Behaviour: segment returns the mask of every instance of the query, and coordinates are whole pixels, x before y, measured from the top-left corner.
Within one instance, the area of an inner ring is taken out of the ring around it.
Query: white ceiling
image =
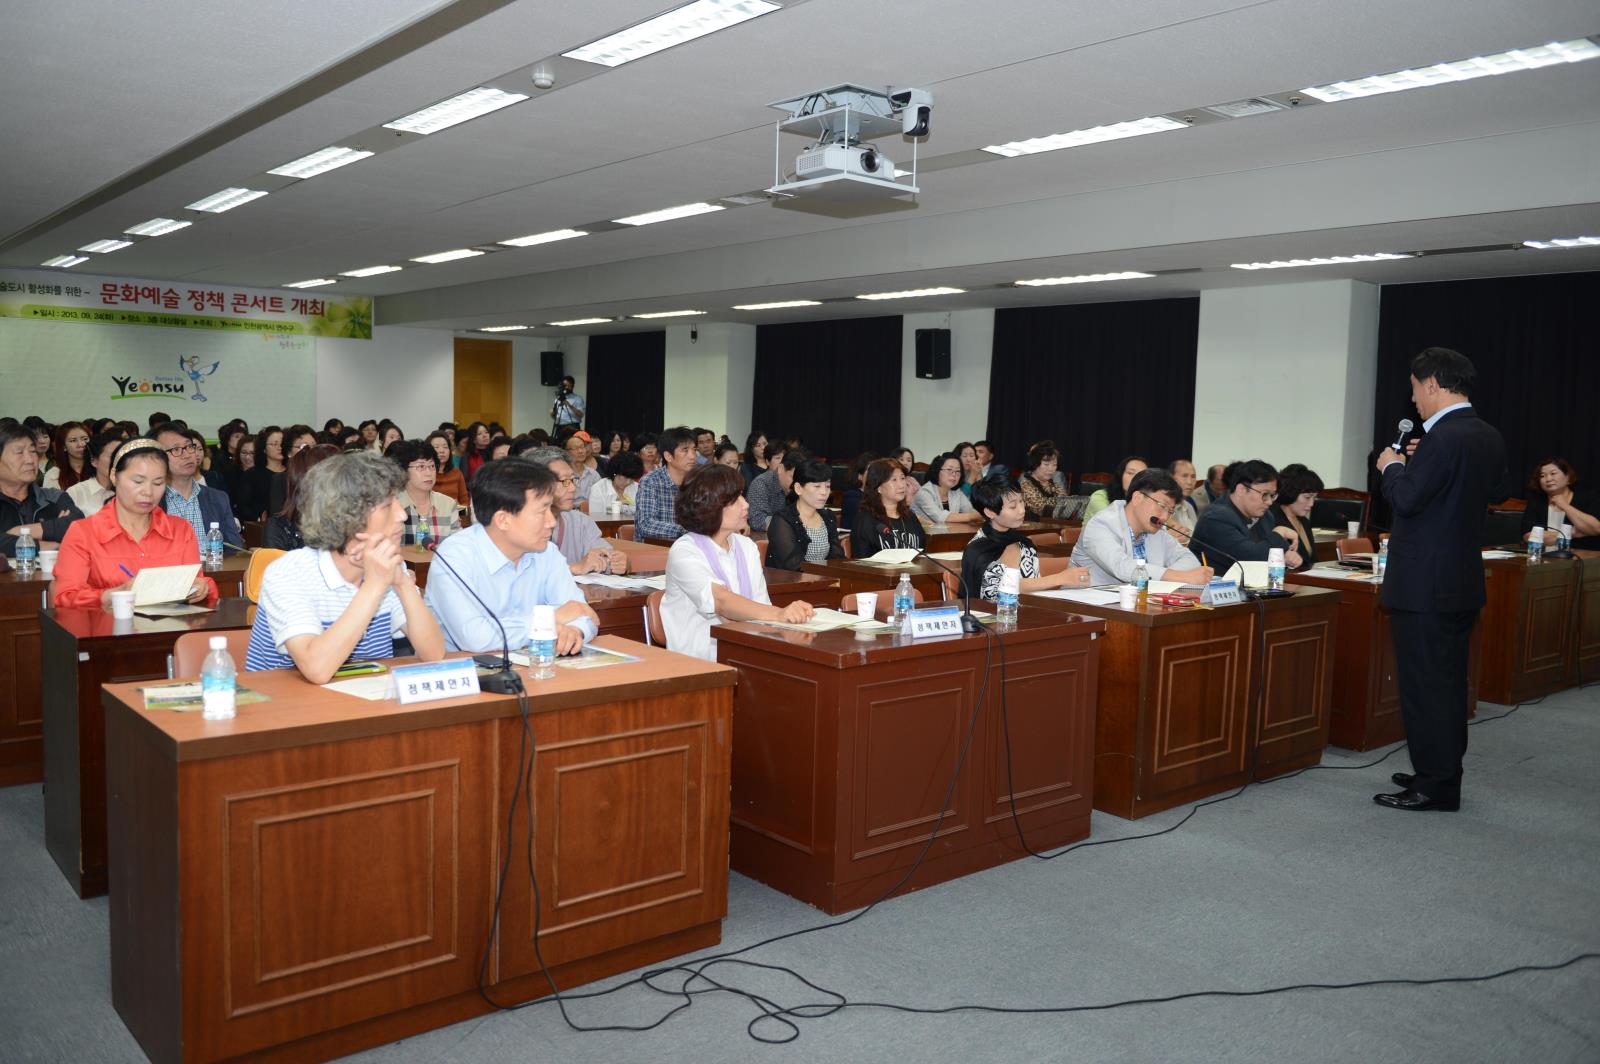
[[[1600,268],[1600,250],[1440,255],[1392,263],[1246,274],[1227,263],[1274,257],[1456,248],[1600,232],[1600,61],[1299,110],[1011,160],[993,158],[924,172],[915,209],[846,219],[764,205],[434,266],[406,262],[414,256],[763,188],[773,180],[772,100],[842,81],[929,87],[938,99],[923,155],[943,159],[992,144],[1600,32],[1593,0],[1345,0],[1150,0],[1140,3],[802,0],[749,23],[609,71],[565,61],[552,91],[533,90],[525,75],[533,63],[660,12],[662,0],[460,0],[364,0],[332,6],[271,0],[250,7],[68,0],[10,16],[0,46],[0,91],[27,104],[0,113],[0,265],[28,267],[232,185],[253,185],[267,169],[334,143],[392,148],[304,183],[269,177],[271,196],[77,267],[98,273],[269,286],[380,263],[406,264],[402,272],[321,289],[380,294],[379,321],[453,328],[694,307],[717,319],[746,321],[1186,294],[1209,287],[1347,277],[1379,283]],[[1181,271],[1145,281],[1045,289],[982,289],[959,297],[757,314],[726,311],[731,304],[946,284],[974,289],[1023,277],[1111,270]],[[478,84],[531,92],[532,100],[422,139],[379,130],[381,123]],[[884,145],[904,166],[910,145]],[[300,103],[263,106],[284,92]]]

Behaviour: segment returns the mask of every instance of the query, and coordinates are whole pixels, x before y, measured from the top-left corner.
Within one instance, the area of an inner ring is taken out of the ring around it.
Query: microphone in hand
[[[1397,428],[1397,436],[1395,441],[1389,448],[1397,453],[1401,452],[1406,436],[1414,429],[1414,423],[1410,418],[1400,419]]]

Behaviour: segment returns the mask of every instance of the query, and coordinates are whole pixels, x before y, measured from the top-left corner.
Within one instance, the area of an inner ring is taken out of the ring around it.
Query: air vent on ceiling
[[[1257,97],[1223,104],[1207,106],[1202,109],[1226,118],[1242,118],[1287,109],[1285,106],[1270,99]]]

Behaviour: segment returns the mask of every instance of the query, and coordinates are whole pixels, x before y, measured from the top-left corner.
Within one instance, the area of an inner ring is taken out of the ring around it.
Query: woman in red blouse
[[[132,576],[142,568],[200,563],[199,546],[193,529],[185,519],[171,517],[158,506],[164,495],[168,471],[167,457],[155,440],[135,439],[121,445],[112,461],[111,483],[116,497],[91,517],[73,523],[63,538],[54,573],[52,600],[56,607],[109,606],[111,591],[132,589]],[[214,605],[219,593],[212,579],[199,574],[186,601]]]

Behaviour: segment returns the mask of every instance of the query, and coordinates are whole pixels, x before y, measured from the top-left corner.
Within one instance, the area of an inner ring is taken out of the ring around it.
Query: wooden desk
[[[43,764],[39,611],[48,606],[47,592],[52,580],[36,572],[26,578],[13,570],[0,571],[0,787],[42,780]]]
[[[487,981],[496,1000],[513,1003],[548,992],[533,953],[535,907],[527,873],[523,814],[506,835],[523,729],[516,699],[492,694],[405,707],[323,691],[284,671],[248,674],[248,684],[272,701],[242,706],[234,721],[207,722],[199,714],[147,713],[130,685],[105,689],[111,827],[110,947],[113,1005],[146,1053],[158,1064],[271,1054],[277,1059],[326,1060],[487,1012],[476,987],[503,858],[511,860]],[[539,944],[559,986],[567,987],[718,943],[726,909],[732,669],[608,637],[601,642],[643,661],[528,682],[535,744],[533,858],[541,890]]]
[[[633,524],[635,519],[631,514],[627,516],[609,517],[602,516],[594,518],[599,528],[602,536],[606,538],[615,538],[621,526],[625,524]]]
[[[1000,715],[1001,667],[997,649],[985,684],[986,634],[920,641],[842,631],[813,634],[731,622],[716,627],[719,660],[740,670],[734,710],[732,868],[834,915],[870,902],[897,883],[927,844],[983,690],[982,715],[960,778],[929,854],[901,891],[918,889],[1025,856],[1011,814],[1005,738]],[[1100,621],[1024,608],[1015,630],[998,633],[1004,652],[1004,683],[1018,816],[1030,846],[1041,850],[1086,837],[1089,831],[1094,707]]]
[[[600,635],[610,634],[640,642],[645,642],[643,613],[650,591],[618,589],[588,584],[579,584],[588,603],[598,614]],[[765,575],[769,597],[774,605],[784,606],[801,598],[815,606],[837,606],[840,598],[837,579],[780,569],[766,568]]]
[[[1095,808],[1125,818],[1137,818],[1242,785],[1253,776],[1259,780],[1318,763],[1327,742],[1338,594],[1324,589],[1300,587],[1292,597],[1266,601],[1265,662],[1260,661],[1260,604],[1253,602],[1207,610],[1086,606],[1027,593],[1020,597],[1025,605],[1102,617],[1110,622],[1102,642],[1096,738]],[[1258,713],[1255,691],[1265,682],[1264,713]]]
[[[222,599],[241,598],[244,594],[244,584],[251,558],[252,551],[237,552],[226,551],[222,562],[218,568],[203,568],[202,573],[214,581]]]
[[[1573,559],[1546,559],[1531,564],[1525,555],[1485,560],[1487,603],[1480,622],[1485,636],[1480,693],[1484,700],[1509,705],[1533,699],[1576,685],[1580,667],[1586,680],[1600,677],[1600,551],[1576,551]]]
[[[182,618],[116,620],[103,608],[45,609],[40,615],[43,673],[42,701],[45,748],[45,832],[47,849],[79,897],[98,896],[107,892],[105,755],[104,722],[100,693],[101,684],[166,679],[168,658],[178,637],[189,631],[219,631],[250,627],[255,607],[244,599],[222,599],[214,612]]]
[[[1337,544],[1341,539],[1346,538],[1344,533],[1336,531],[1320,531],[1312,529],[1316,560],[1320,562],[1332,562],[1337,560]]]
[[[1340,596],[1336,634],[1329,740],[1335,746],[1362,751],[1404,740],[1405,734],[1401,713],[1389,612],[1379,601],[1381,586],[1366,578],[1346,579],[1291,572],[1287,577],[1289,583],[1331,589]],[[1469,649],[1468,716],[1473,715],[1478,697],[1483,628],[1481,617],[1473,632]]]
[[[942,578],[944,570],[937,564],[923,557],[917,557],[909,564],[901,566],[885,566],[849,559],[836,559],[819,562],[806,562],[802,564],[802,571],[832,578],[838,581],[841,596],[861,591],[879,591],[892,590],[898,583],[901,573],[911,574],[913,587],[921,591],[925,602],[938,602],[944,599]],[[944,563],[959,572],[959,561]]]

